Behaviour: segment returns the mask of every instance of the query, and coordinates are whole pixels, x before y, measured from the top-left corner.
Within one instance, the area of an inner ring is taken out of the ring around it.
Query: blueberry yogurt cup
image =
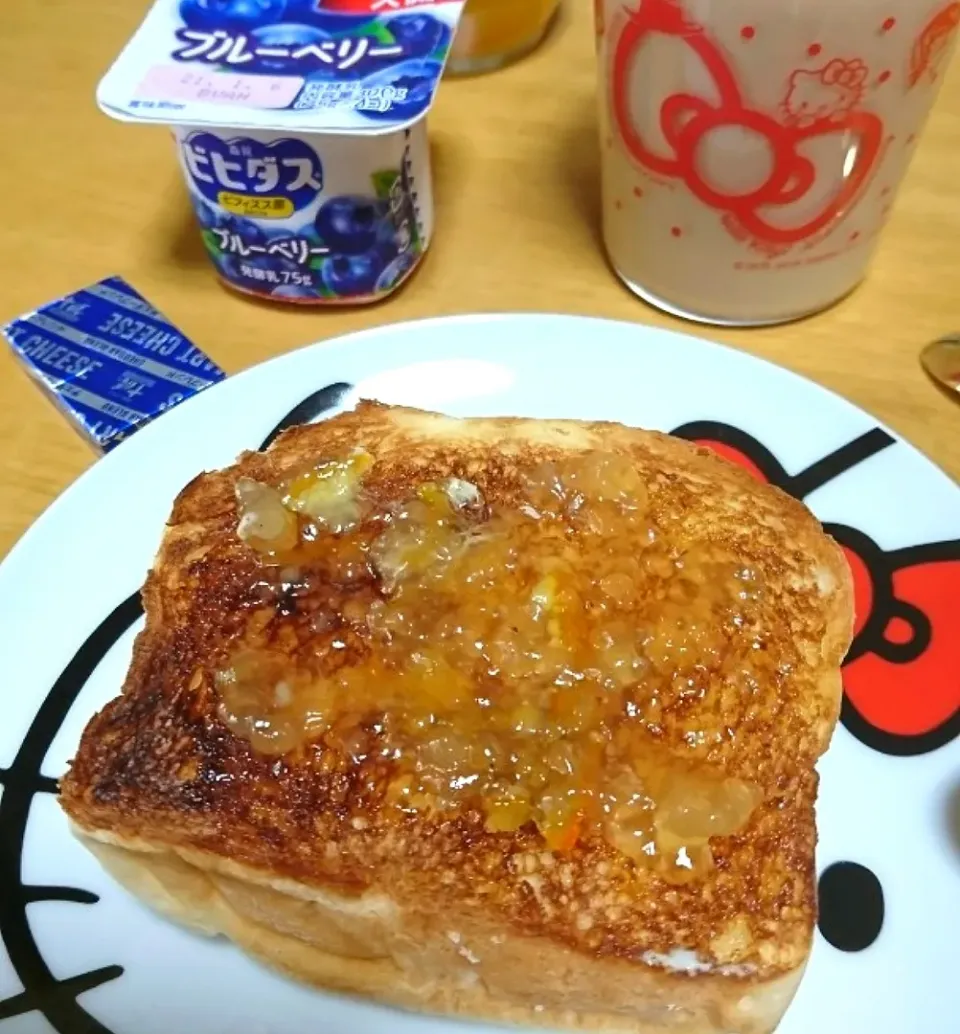
[[[170,126],[203,242],[219,277],[234,289],[269,300],[307,305],[359,304],[377,301],[394,292],[416,269],[432,238],[434,216],[426,117],[435,95],[464,0],[215,0],[159,0],[98,87],[98,102],[106,113],[121,120]]]

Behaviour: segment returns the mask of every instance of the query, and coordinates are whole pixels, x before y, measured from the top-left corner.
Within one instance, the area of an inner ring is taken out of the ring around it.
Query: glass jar
[[[468,0],[453,43],[447,69],[453,75],[469,75],[495,70],[523,56],[536,48],[544,38],[560,4],[560,0]]]

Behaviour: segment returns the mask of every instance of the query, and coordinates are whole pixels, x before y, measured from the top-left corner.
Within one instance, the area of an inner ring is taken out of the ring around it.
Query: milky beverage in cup
[[[604,241],[615,271],[639,296],[672,313],[708,322],[739,325],[782,322],[821,310],[844,296],[862,279],[952,54],[960,18],[960,2],[923,0],[630,0],[596,0],[597,26],[600,37],[600,102]]]

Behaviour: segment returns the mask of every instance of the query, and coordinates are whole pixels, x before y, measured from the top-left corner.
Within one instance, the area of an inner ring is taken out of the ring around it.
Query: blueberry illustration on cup
[[[378,230],[376,242],[373,249],[379,256],[384,266],[388,265],[396,259],[401,250],[398,236],[405,231],[398,231],[391,220],[387,219],[380,223]]]
[[[182,0],[179,9],[180,17],[189,28],[201,30],[218,30],[247,31],[278,21],[284,16],[286,0]]]
[[[333,252],[350,255],[363,253],[372,249],[377,242],[381,226],[387,213],[385,204],[374,199],[357,196],[338,196],[327,200],[321,207],[316,218],[316,229],[325,243]]]
[[[235,237],[247,247],[254,245],[258,246],[267,244],[267,236],[265,231],[254,221],[226,213],[218,214],[214,229],[227,234],[231,237]]]
[[[212,229],[219,226],[222,214],[204,200],[194,197],[193,202],[194,211],[199,224],[203,229]]]
[[[415,264],[414,254],[409,249],[396,256],[384,269],[377,281],[376,287],[377,291],[385,292],[391,290],[402,281],[413,268]]]
[[[324,264],[322,274],[324,284],[333,294],[343,297],[368,295],[374,292],[382,270],[378,256],[372,252],[361,254],[333,254]]]
[[[363,81],[364,87],[384,91],[391,91],[391,101],[385,110],[364,109],[358,113],[372,120],[395,121],[399,119],[413,119],[424,112],[431,102],[434,85],[443,72],[441,63],[432,59],[412,59],[368,75]]]
[[[388,28],[398,43],[402,45],[406,54],[413,58],[425,58],[446,46],[450,39],[450,31],[448,26],[429,14],[418,13],[396,17],[389,21]]]

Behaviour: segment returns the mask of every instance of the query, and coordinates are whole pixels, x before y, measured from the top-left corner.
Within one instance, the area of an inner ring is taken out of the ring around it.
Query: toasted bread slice
[[[144,594],[146,619],[122,693],[89,722],[60,798],[77,831],[121,882],[165,913],[212,934],[220,933],[289,974],[317,985],[417,1010],[572,1029],[695,1034],[762,1034],[775,1028],[797,987],[810,949],[815,919],[815,761],[828,746],[841,706],[840,666],[852,634],[852,584],[843,554],[804,506],[709,452],[666,435],[612,424],[496,418],[462,420],[364,402],[352,413],[288,431],[265,453],[245,453],[232,468],[199,476],[178,496]]]

